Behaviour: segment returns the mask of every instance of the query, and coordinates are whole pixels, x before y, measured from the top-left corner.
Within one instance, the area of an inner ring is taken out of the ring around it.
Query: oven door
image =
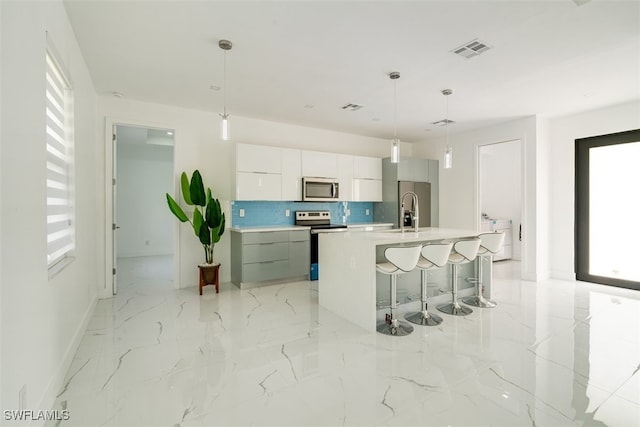
[[[339,199],[339,184],[336,179],[324,178],[316,178],[304,177],[302,186],[303,190],[303,201],[334,201]]]

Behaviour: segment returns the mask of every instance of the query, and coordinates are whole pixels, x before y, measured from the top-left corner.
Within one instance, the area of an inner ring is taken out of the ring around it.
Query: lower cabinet
[[[263,283],[267,284],[274,281],[283,281],[308,276],[309,272],[310,252],[310,239],[309,230],[283,230],[285,231],[239,232],[232,232],[231,243],[232,266],[231,271],[232,282],[241,288],[258,286]]]

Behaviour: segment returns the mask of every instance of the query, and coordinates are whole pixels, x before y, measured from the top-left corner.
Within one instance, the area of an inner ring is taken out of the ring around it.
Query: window
[[[46,163],[47,171],[46,177],[47,217],[47,259],[50,272],[59,270],[73,257],[75,245],[74,226],[73,156],[73,100],[71,86],[67,77],[52,51],[48,49],[46,55],[46,139],[47,159]]]

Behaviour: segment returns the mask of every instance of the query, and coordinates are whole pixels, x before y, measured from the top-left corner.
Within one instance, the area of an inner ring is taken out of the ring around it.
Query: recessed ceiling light
[[[311,104],[307,104],[303,106],[305,107],[303,108],[308,109],[312,109],[316,106]]]
[[[216,85],[211,85],[210,88],[210,90],[216,91],[220,91],[221,87]]]
[[[113,91],[111,92],[113,96],[119,98],[121,98],[125,95],[121,92],[117,91]]]

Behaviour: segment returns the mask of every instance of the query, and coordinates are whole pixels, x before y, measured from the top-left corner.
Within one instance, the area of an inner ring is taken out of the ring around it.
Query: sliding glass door
[[[592,282],[640,290],[640,130],[632,131],[576,140],[576,271],[577,279]]]

